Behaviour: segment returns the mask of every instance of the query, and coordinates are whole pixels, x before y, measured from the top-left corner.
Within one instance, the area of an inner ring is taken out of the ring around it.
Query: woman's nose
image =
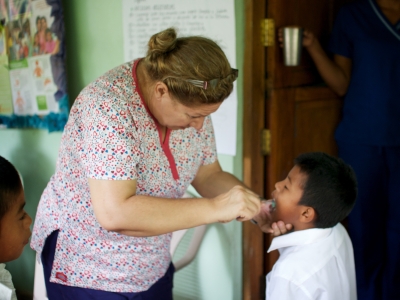
[[[198,118],[192,121],[193,122],[189,125],[197,130],[200,130],[203,126],[204,121],[204,117],[200,118]]]

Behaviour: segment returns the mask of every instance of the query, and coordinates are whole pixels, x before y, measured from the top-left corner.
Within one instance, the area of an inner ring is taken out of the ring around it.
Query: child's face
[[[25,212],[24,208],[25,202],[23,189],[21,191],[15,203],[0,221],[0,263],[8,262],[17,259],[22,253],[24,247],[28,244],[31,233],[30,227],[32,220],[30,216]]]
[[[288,224],[288,223],[293,225],[295,230],[300,214],[300,206],[298,204],[303,194],[303,185],[306,181],[307,177],[306,175],[300,172],[300,168],[298,166],[294,166],[289,173],[287,177],[283,180],[275,184],[275,190],[272,192],[272,196],[275,200],[276,207],[273,216],[273,222],[280,221],[280,220]]]

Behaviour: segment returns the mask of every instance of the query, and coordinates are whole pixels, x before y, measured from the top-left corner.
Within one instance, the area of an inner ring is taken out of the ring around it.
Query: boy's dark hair
[[[295,164],[299,167],[302,173],[307,175],[307,178],[303,185],[303,195],[298,204],[312,207],[316,211],[317,217],[314,223],[316,228],[327,228],[335,226],[338,222],[342,221],[351,211],[355,203],[357,195],[357,183],[356,176],[352,168],[341,159],[329,155],[321,152],[312,152],[299,155],[295,160]]]
[[[0,221],[16,200],[16,196],[20,193],[22,189],[22,184],[18,172],[12,164],[0,155]]]

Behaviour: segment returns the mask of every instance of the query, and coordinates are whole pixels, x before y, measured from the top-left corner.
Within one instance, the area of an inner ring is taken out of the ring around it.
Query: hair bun
[[[171,51],[175,48],[177,40],[177,34],[175,28],[169,28],[165,30],[155,34],[151,37],[148,43],[148,48],[147,57],[152,61],[156,60],[158,57],[162,56]]]

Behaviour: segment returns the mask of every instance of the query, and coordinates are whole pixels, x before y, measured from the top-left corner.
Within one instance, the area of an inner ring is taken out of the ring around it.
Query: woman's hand
[[[276,222],[272,222],[272,218],[271,214],[273,210],[272,201],[270,200],[265,200],[261,202],[261,209],[259,214],[253,217],[253,219],[263,232],[270,233],[274,236],[278,236],[286,233],[293,229],[292,224],[286,224],[281,221]]]
[[[259,196],[250,190],[238,185],[239,186],[235,186],[227,192],[220,195],[212,199],[216,208],[217,218],[218,222],[224,223],[229,222],[233,220],[244,221],[250,220],[256,215],[260,212],[260,201]]]

